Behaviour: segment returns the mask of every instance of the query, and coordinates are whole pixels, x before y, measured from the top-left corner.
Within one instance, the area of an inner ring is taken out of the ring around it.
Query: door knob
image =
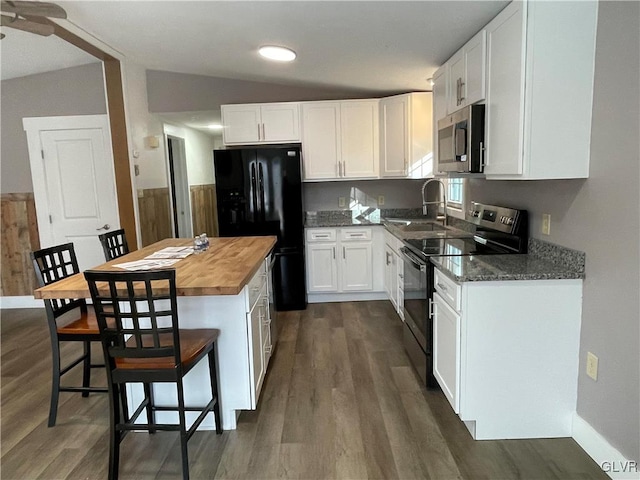
[[[95,229],[98,231],[103,230],[108,230],[110,229],[110,225],[109,224],[105,224],[104,226],[103,224],[103,227]]]

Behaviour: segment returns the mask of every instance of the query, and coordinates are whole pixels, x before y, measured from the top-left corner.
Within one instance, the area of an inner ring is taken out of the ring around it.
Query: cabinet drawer
[[[447,277],[439,270],[435,268],[434,281],[435,289],[452,308],[458,312],[460,312],[461,306],[461,286],[456,283]]]
[[[336,229],[326,228],[321,228],[319,229],[306,229],[306,242],[336,242]]]
[[[364,241],[371,240],[372,236],[371,228],[342,228],[340,231],[340,236],[341,240],[346,241]]]
[[[266,273],[265,266],[264,263],[261,267],[252,278],[247,285],[248,289],[249,303],[249,312],[253,309],[256,302],[262,293],[266,292]]]

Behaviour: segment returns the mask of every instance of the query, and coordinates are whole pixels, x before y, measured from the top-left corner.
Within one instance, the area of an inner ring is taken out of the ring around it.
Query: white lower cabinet
[[[307,290],[309,294],[360,294],[382,292],[384,288],[382,254],[383,243],[381,231],[383,227],[352,227],[324,228],[310,228],[306,230],[306,246]],[[325,301],[339,301],[341,298],[331,299],[325,296]],[[313,297],[308,300],[314,302]]]
[[[436,291],[434,295],[434,374],[448,400],[475,439],[503,439],[568,437],[572,435],[572,419],[576,409],[582,291],[582,280],[481,281],[456,283],[436,268],[434,282]]]
[[[404,322],[404,313],[403,309],[404,301],[404,264],[400,255],[399,250],[403,245],[401,240],[385,230],[384,234],[385,244],[385,290],[394,308]]]
[[[249,369],[251,380],[251,402],[252,408],[256,408],[270,356],[272,347],[270,333],[270,315],[266,276],[268,271],[265,263],[249,282],[248,287],[249,310],[247,314],[247,328],[249,340]]]
[[[434,313],[433,324],[434,374],[444,393],[455,412],[459,414],[459,394],[460,348],[460,315],[447,304],[439,294],[435,292],[433,300],[433,309]]]

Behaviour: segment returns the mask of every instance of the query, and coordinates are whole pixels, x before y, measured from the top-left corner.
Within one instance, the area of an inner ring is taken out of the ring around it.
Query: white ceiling
[[[98,62],[99,60],[65,41],[55,36],[44,37],[14,29],[2,29],[7,36],[0,41],[0,78],[4,80],[71,67]]]
[[[284,2],[262,1],[118,1],[57,1],[67,12],[69,21],[123,54],[130,60],[149,69],[294,85],[345,88],[382,94],[431,89],[427,80],[437,68],[503,8],[509,1],[288,1]],[[0,42],[2,80],[94,62],[94,58],[54,36],[43,37],[5,28],[6,38]],[[289,64],[267,62],[257,55],[258,47],[265,44],[285,45],[295,50],[299,58]],[[164,119],[200,128],[219,119],[219,112],[189,112],[167,115]]]

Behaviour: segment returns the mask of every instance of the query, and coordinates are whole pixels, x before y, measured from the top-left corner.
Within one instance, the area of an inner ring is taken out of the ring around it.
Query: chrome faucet
[[[438,213],[436,210],[436,220],[442,220],[444,226],[447,226],[447,208],[446,191],[446,187],[443,181],[437,178],[433,178],[426,180],[422,186],[422,201],[423,215],[428,215],[428,205],[443,205],[444,208],[442,217]],[[425,192],[427,185],[432,182],[438,182],[441,187],[442,196],[442,200],[427,202],[425,198]]]

